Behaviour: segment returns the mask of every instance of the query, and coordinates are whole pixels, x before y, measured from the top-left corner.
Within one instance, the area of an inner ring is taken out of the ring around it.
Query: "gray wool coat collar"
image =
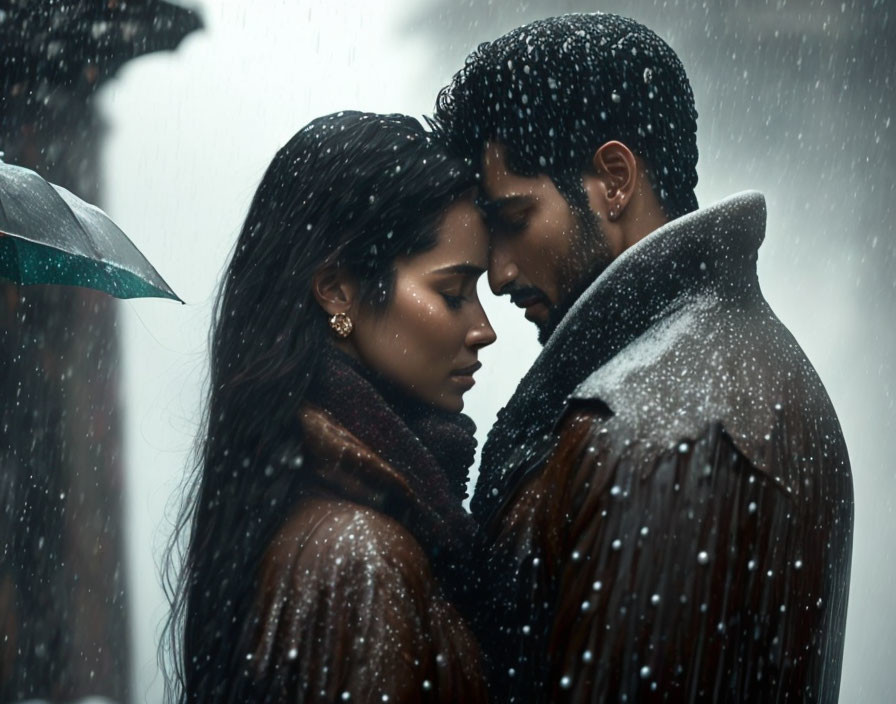
[[[758,249],[764,239],[766,212],[764,197],[756,191],[743,192],[667,223],[624,252],[599,276],[570,309],[499,416],[486,442],[472,509],[480,522],[493,512],[522,473],[540,465],[555,444],[554,429],[571,403],[590,402],[604,406],[608,414],[628,416],[633,434],[646,433],[659,442],[674,442],[676,437],[696,433],[711,417],[722,422],[743,451],[761,463],[763,428],[770,429],[780,408],[782,379],[761,379],[756,396],[764,397],[757,407],[744,391],[742,375],[731,368],[749,358],[743,352],[754,334],[772,340],[775,353],[784,354],[786,370],[809,363],[762,298],[756,273]],[[725,312],[750,310],[749,323]]]

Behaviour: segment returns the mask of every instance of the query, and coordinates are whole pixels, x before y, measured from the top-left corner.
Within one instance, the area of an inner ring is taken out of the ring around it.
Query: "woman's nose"
[[[480,304],[479,308],[480,316],[478,321],[468,330],[466,342],[469,347],[478,349],[490,345],[496,341],[497,336]]]

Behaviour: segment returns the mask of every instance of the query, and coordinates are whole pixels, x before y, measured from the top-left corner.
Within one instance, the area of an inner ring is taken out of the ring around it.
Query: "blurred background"
[[[56,141],[77,193],[101,203],[188,305],[148,299],[112,304],[100,298],[49,300],[44,306],[70,305],[69,318],[48,322],[50,307],[18,302],[16,315],[38,317],[33,338],[64,330],[61,356],[81,360],[57,371],[64,380],[97,359],[106,360],[99,390],[69,406],[70,416],[86,413],[92,418],[88,442],[70,472],[96,504],[82,525],[52,501],[39,515],[41,526],[67,515],[56,531],[93,530],[105,548],[77,553],[97,571],[94,604],[71,606],[90,622],[85,639],[104,652],[89,657],[73,646],[57,670],[83,670],[66,690],[34,694],[62,702],[93,695],[120,701],[159,702],[164,691],[155,653],[166,610],[158,571],[199,427],[211,309],[218,280],[260,177],[278,147],[312,117],[344,108],[426,115],[436,95],[475,45],[527,21],[562,12],[603,10],[632,16],[658,32],[677,51],[689,72],[698,107],[699,201],[703,206],[739,190],[759,189],[768,201],[768,233],[759,261],[760,282],[774,310],[799,340],[818,370],[838,410],[853,464],[856,506],[852,580],[841,701],[889,702],[896,679],[890,660],[896,644],[896,610],[892,606],[895,471],[888,440],[896,435],[896,239],[893,66],[896,61],[890,4],[883,1],[773,0],[752,2],[511,0],[405,0],[354,2],[326,0],[208,0],[190,5],[204,26],[184,25],[173,47],[141,47],[89,93],[90,114]],[[539,350],[533,329],[508,302],[493,300],[483,285],[482,296],[500,340],[482,354],[484,366],[465,409],[477,422],[481,444],[495,415]],[[3,112],[6,160],[22,161],[23,128]],[[51,476],[40,485],[47,496],[56,490]],[[58,424],[59,419],[30,417],[31,424]],[[100,409],[113,407],[113,417],[97,419]]]

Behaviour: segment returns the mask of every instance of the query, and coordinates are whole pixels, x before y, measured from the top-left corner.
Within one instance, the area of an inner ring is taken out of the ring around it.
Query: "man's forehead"
[[[482,186],[484,202],[494,207],[510,202],[535,196],[535,190],[538,178],[523,176],[512,171],[508,163],[506,146],[497,141],[487,141],[483,148],[482,161]]]
[[[499,141],[489,140],[483,145],[482,160],[483,169],[485,177],[498,178],[506,178],[513,175],[508,165],[507,158],[507,150],[505,145]]]

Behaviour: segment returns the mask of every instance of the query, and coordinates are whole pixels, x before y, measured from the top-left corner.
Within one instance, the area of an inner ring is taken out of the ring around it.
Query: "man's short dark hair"
[[[696,112],[693,93],[682,63],[672,49],[652,31],[633,20],[609,14],[573,14],[532,22],[476,49],[449,85],[439,93],[433,122],[459,153],[479,159],[485,141],[496,140],[505,146],[510,167],[522,175],[548,174],[573,208],[582,213],[588,206],[581,175],[591,170],[594,151],[608,140],[620,140],[646,162],[652,185],[667,215],[673,219],[698,208],[694,190],[697,180]]]

